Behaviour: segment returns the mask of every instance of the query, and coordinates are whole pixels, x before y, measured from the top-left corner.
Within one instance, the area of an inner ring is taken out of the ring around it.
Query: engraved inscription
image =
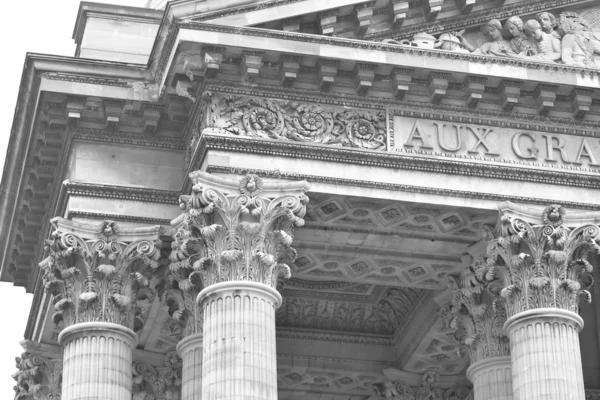
[[[469,159],[479,158],[493,161],[515,163],[531,163],[537,166],[548,165],[593,168],[600,168],[600,138],[569,135],[552,134],[508,128],[493,127],[481,125],[437,121],[397,116],[394,119],[395,150],[401,152],[415,152],[455,158],[459,157]]]

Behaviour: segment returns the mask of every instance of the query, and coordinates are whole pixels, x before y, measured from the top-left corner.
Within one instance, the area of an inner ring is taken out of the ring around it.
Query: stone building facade
[[[597,280],[600,245],[600,134],[600,9],[593,1],[375,0],[176,0],[159,9],[82,3],[75,26],[76,56],[27,55],[0,191],[0,277],[35,294],[15,377],[16,399],[98,399],[463,400],[600,399],[600,323]]]

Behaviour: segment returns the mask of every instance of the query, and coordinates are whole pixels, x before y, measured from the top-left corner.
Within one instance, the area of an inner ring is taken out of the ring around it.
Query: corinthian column
[[[483,277],[476,276],[475,271],[483,260],[478,258],[459,278],[448,276],[449,287],[452,293],[452,303],[449,326],[455,330],[455,336],[461,345],[459,355],[469,355],[471,364],[467,371],[467,376],[474,385],[474,400],[512,400],[512,385],[510,351],[508,338],[504,335],[503,325],[506,320],[506,312],[502,303],[496,301],[494,295],[484,288]]]
[[[578,314],[580,298],[591,301],[590,292],[592,267],[587,260],[589,252],[600,249],[597,243],[600,237],[600,231],[595,224],[599,216],[576,212],[567,217],[562,206],[554,205],[540,211],[505,203],[499,207],[502,215],[500,235],[488,244],[488,264],[481,266],[480,274],[486,278],[489,290],[499,293],[506,306],[508,318],[504,326],[510,338],[514,400],[546,399],[585,399],[581,359],[578,333],[583,327],[583,321]]]
[[[181,277],[176,286],[191,293],[202,288],[197,297],[198,310],[182,296],[177,310],[186,309],[184,319],[195,318],[196,330],[203,329],[201,346],[197,332],[183,339],[178,348],[183,359],[184,399],[201,398],[207,400],[249,399],[277,400],[277,373],[275,339],[275,311],[281,304],[282,298],[276,289],[280,278],[289,278],[290,272],[288,265],[295,257],[295,251],[291,248],[293,229],[302,225],[308,199],[304,194],[308,187],[307,182],[266,182],[254,175],[248,175],[238,181],[217,177],[200,171],[190,175],[194,185],[191,196],[181,196],[181,207],[185,212],[173,222],[177,230],[170,270]],[[202,328],[198,327],[200,315],[203,319]],[[200,349],[202,353],[201,364],[198,356]]]
[[[55,217],[52,221],[55,230],[47,244],[49,255],[40,265],[44,272],[43,281],[45,288],[53,297],[55,313],[52,320],[65,325],[58,339],[64,350],[63,361],[62,400],[93,399],[130,400],[132,387],[132,350],[137,342],[136,330],[142,328],[144,311],[138,299],[154,299],[154,293],[148,286],[152,271],[158,267],[157,259],[160,254],[155,248],[153,241],[158,238],[159,227],[131,229],[121,229],[112,221],[105,221],[99,225],[82,224]]]

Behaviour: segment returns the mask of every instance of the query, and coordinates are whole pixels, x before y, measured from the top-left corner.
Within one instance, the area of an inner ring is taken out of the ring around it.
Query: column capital
[[[145,311],[137,301],[143,299],[153,300],[155,295],[149,284],[152,274],[158,267],[160,252],[154,244],[162,230],[161,226],[134,228],[123,228],[113,221],[104,221],[99,224],[79,223],[58,217],[51,220],[54,230],[46,244],[45,250],[48,255],[40,264],[43,274],[44,289],[53,296],[54,310],[53,321],[57,324],[63,321],[66,327],[79,323],[88,322],[105,322],[117,324],[133,330],[142,329]]]
[[[292,246],[294,228],[302,226],[308,200],[305,194],[309,187],[306,181],[293,182],[263,179],[256,175],[246,175],[237,180],[216,176],[199,171],[189,174],[193,184],[191,194],[180,196],[180,207],[183,213],[171,222],[175,229],[169,268],[166,272],[167,289],[165,295],[172,317],[182,323],[185,336],[202,332],[202,311],[195,300],[203,289],[220,282],[246,281],[264,284],[276,289],[281,279],[290,278],[289,264],[295,259],[296,253]]]
[[[133,400],[144,400],[149,398],[162,399],[178,399],[180,395],[182,380],[182,360],[175,351],[170,351],[164,355],[163,365],[159,367],[154,367],[146,362],[140,361],[133,363]]]
[[[495,301],[498,299],[484,287],[484,282],[477,277],[474,272],[483,261],[483,259],[477,259],[459,277],[447,276],[448,286],[452,293],[452,305],[449,317],[450,321],[448,325],[455,330],[455,337],[461,345],[459,352],[460,356],[468,354],[471,364],[490,358],[510,355],[510,349],[509,340],[505,335],[503,327],[506,320],[506,311],[503,302]]]
[[[597,224],[600,212],[577,212],[569,213],[561,206],[556,204],[550,205],[543,209],[520,206],[510,203],[502,203],[499,207],[500,219],[496,233],[487,246],[487,261],[477,266],[476,274],[484,279],[489,291],[500,296],[506,304],[507,312],[509,318],[523,311],[553,308],[578,312],[580,299],[591,302],[591,296],[588,290],[593,283],[592,274],[593,267],[588,260],[590,252],[600,252],[600,229]]]
[[[62,359],[51,359],[29,352],[23,352],[20,357],[16,357],[15,360],[18,371],[12,375],[17,384],[14,387],[16,400],[35,399],[59,400],[61,397],[62,363]]]

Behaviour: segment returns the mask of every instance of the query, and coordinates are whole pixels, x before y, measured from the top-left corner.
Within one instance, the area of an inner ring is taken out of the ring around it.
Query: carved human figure
[[[442,50],[450,51],[462,53],[470,53],[470,51],[466,49],[459,38],[461,37],[465,30],[462,30],[458,32],[446,32],[441,34],[438,38],[433,47]]]
[[[504,28],[512,37],[510,41],[510,45],[513,52],[525,56],[535,55],[537,52],[537,47],[526,34],[524,30],[524,25],[522,19],[516,15],[508,19],[505,23]]]
[[[476,48],[469,43],[461,36],[461,42],[466,48],[475,54],[479,54],[501,56],[505,56],[516,53],[512,50],[510,42],[504,39],[502,33],[502,26],[499,20],[493,19],[481,27],[481,31],[483,34],[489,41],[484,43],[478,48]]]
[[[560,33],[555,30],[557,23],[556,17],[554,15],[547,12],[543,12],[536,14],[535,18],[540,24],[544,32],[550,34],[558,39],[562,39]]]
[[[570,12],[564,12],[559,15],[558,26],[558,31],[562,36],[561,46],[562,44],[561,59],[566,64],[587,67],[597,67],[598,63],[594,59],[594,54],[600,54],[600,33],[593,32],[588,24],[577,14]]]
[[[555,62],[561,59],[561,43],[556,37],[549,33],[546,33],[542,28],[541,24],[536,20],[528,20],[524,26],[524,30],[527,35],[536,45],[537,54],[530,56],[530,58]]]

